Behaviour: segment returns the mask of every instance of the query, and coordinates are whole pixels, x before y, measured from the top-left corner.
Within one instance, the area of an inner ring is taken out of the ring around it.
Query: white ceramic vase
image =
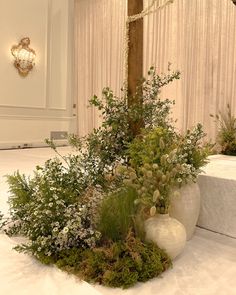
[[[175,218],[183,224],[186,230],[187,237],[187,241],[191,239],[194,233],[199,215],[200,209],[200,192],[199,187],[197,183],[189,183],[179,189],[179,193],[181,193],[177,196],[172,195],[171,199],[170,206],[170,216],[174,217]]]
[[[159,214],[146,220],[145,222],[146,240],[151,241],[158,245],[158,247],[165,250],[172,260],[183,251],[186,241],[186,232],[184,226],[178,221],[174,218],[170,217],[169,214]]]

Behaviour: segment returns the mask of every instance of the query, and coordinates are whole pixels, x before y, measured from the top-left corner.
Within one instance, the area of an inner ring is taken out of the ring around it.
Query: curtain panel
[[[75,0],[75,21],[76,19],[75,39],[77,76],[78,118],[78,133],[81,137],[89,132],[94,128],[98,127],[101,120],[98,114],[94,108],[88,108],[89,100],[94,94],[101,97],[103,87],[109,87],[113,90],[115,95],[120,95],[124,76],[123,67],[123,54],[125,30],[124,24],[127,12],[126,7],[126,0]]]
[[[166,87],[162,92],[162,96],[175,99],[176,103],[173,114],[177,120],[177,127],[182,131],[192,127],[196,122],[201,122],[204,126],[204,130],[208,135],[208,139],[215,139],[217,128],[216,124],[210,114],[214,114],[221,110],[225,109],[228,102],[231,106],[235,114],[236,112],[236,82],[236,6],[229,0],[175,0],[174,3],[166,7],[162,10],[150,15],[144,19],[144,72],[152,65],[156,66],[158,72],[166,72],[167,68],[168,62],[172,63],[172,69],[179,69],[181,73],[181,79]],[[145,0],[146,6],[152,0]],[[160,0],[159,3],[164,1]]]
[[[168,97],[177,101],[172,114],[177,120],[177,128],[181,131],[186,130],[198,122],[202,123],[209,138],[215,139],[217,127],[210,115],[225,109],[228,102],[236,114],[236,101],[234,97],[236,93],[236,86],[234,82],[236,77],[236,6],[229,0],[175,0],[174,3],[155,13],[144,17],[144,77],[150,66],[154,65],[159,73],[167,71],[168,62],[172,63],[172,69],[179,69],[181,73],[181,79],[166,87],[162,92],[162,98]],[[76,49],[78,112],[78,123],[79,135],[84,135],[100,124],[99,115],[91,108],[87,108],[89,98],[94,94],[100,95],[103,87],[108,86],[112,88],[115,94],[119,96],[123,81],[125,19],[127,14],[127,0],[76,0],[75,14],[76,24],[75,45]],[[150,4],[152,0],[144,0],[144,6]],[[159,0],[160,5],[164,0]]]

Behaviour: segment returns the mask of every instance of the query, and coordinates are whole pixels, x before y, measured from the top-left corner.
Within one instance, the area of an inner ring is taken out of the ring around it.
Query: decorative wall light
[[[21,39],[18,45],[13,45],[11,49],[11,52],[15,59],[14,64],[14,65],[18,70],[19,74],[23,76],[27,76],[30,70],[31,71],[33,69],[35,57],[36,55],[35,51],[29,47],[30,41],[31,40],[27,37],[26,37],[22,39]]]

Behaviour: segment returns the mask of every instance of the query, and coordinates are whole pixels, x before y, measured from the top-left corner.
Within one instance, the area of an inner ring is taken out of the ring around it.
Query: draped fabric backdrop
[[[75,43],[77,55],[77,73],[78,117],[78,135],[84,135],[99,125],[100,121],[98,113],[92,108],[88,108],[88,100],[95,94],[100,97],[102,92],[103,87],[109,87],[113,90],[115,94],[120,95],[122,86],[124,73],[123,68],[123,48],[125,32],[124,27],[126,15],[126,0],[76,0],[75,4],[76,34]]]
[[[235,80],[236,76],[236,9],[231,0],[175,0],[173,4],[159,11],[144,18],[144,76],[150,66],[155,65],[159,73],[167,71],[168,62],[172,62],[172,69],[180,69],[182,78],[163,89],[161,96],[176,100],[176,104],[173,111],[173,116],[178,119],[177,126],[180,130],[185,130],[198,122],[203,123],[209,139],[215,137],[217,127],[213,119],[208,116],[226,108],[227,103],[231,104],[232,109],[236,114],[236,102],[235,98],[236,90]],[[77,0],[75,12],[76,12],[77,28],[76,40],[78,73],[78,116],[79,134],[83,135],[99,124],[98,114],[92,109],[87,109],[88,100],[94,93],[99,94],[104,86],[110,86],[118,96],[123,80],[123,42],[127,0]],[[152,0],[144,0],[145,7]]]
[[[175,0],[173,4],[158,12],[145,18],[144,48],[145,52],[144,54],[145,70],[153,64],[157,67],[158,71],[162,72],[166,71],[168,62],[172,62],[172,68],[181,70],[181,79],[177,82],[167,88],[162,94],[176,100],[176,105],[174,111],[174,115],[178,120],[177,126],[182,130],[189,128],[198,122],[203,123],[205,131],[208,133],[208,138],[214,138],[215,136],[217,127],[213,119],[209,117],[210,113],[215,113],[226,108],[226,104],[229,103],[236,114],[236,86],[235,82],[236,78],[236,6],[229,0]],[[152,1],[146,0],[146,3]]]

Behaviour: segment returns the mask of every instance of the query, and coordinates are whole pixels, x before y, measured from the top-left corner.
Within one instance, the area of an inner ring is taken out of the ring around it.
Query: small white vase
[[[189,183],[179,189],[179,196],[173,196],[171,197],[170,206],[170,216],[171,216],[175,218],[183,224],[186,230],[187,237],[187,241],[191,239],[194,233],[199,215],[200,209],[200,192],[199,187],[197,183]]]
[[[146,240],[154,242],[158,247],[165,250],[172,260],[183,251],[186,241],[186,232],[184,226],[178,221],[174,218],[170,217],[169,214],[159,214],[146,220],[145,222]]]

